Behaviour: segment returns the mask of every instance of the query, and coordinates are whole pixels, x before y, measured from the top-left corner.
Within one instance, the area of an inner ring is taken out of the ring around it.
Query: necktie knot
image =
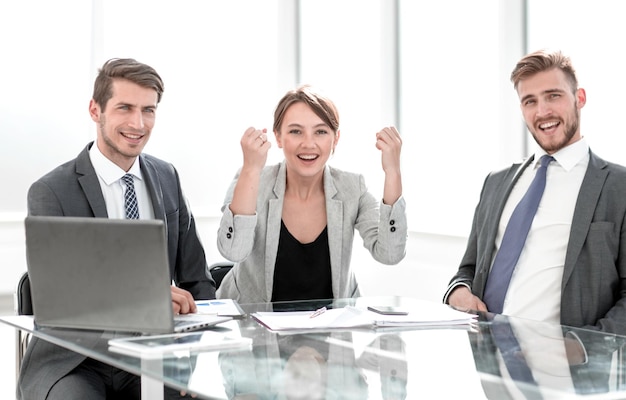
[[[134,179],[132,174],[125,174],[122,178],[127,188],[128,187],[134,187]]]
[[[540,158],[540,167],[547,167],[549,163],[555,160],[554,157],[551,156],[546,154]]]

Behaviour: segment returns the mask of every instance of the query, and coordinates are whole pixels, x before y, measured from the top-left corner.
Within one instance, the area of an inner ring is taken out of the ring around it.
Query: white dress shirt
[[[510,283],[504,303],[503,314],[548,322],[559,323],[560,319],[561,288],[564,265],[574,211],[580,189],[589,161],[589,146],[584,138],[553,154],[555,161],[550,163],[547,170],[546,187]],[[540,159],[546,153],[539,149],[535,154],[534,163],[525,169],[511,192],[500,221],[496,244],[499,248],[506,226],[514,209],[526,192],[535,175]]]
[[[127,185],[121,179],[127,172],[122,169],[103,155],[95,142],[89,152],[91,161],[98,177],[106,205],[108,218],[125,219],[124,194]],[[138,205],[140,219],[154,219],[154,213],[149,193],[141,172],[140,166],[137,160],[132,166],[128,172],[134,176],[134,184]]]

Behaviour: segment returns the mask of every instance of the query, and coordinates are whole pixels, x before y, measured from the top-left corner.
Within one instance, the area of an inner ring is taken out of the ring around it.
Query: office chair
[[[15,310],[18,315],[33,315],[30,283],[28,274],[26,271],[19,280],[16,288],[15,297]],[[17,328],[16,333],[16,381],[19,376],[22,361],[27,348],[30,337],[30,334]]]
[[[225,261],[217,262],[213,264],[209,267],[209,271],[216,284],[216,290],[218,289],[225,275],[231,270],[234,265],[234,262]]]

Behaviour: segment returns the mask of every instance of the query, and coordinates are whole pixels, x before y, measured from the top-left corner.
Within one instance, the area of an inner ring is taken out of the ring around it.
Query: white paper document
[[[477,316],[453,309],[446,305],[437,303],[426,303],[418,308],[410,308],[407,315],[383,315],[368,310],[364,308],[349,306],[343,308],[329,309],[322,312],[307,311],[287,312],[257,312],[250,315],[272,331],[302,330],[311,330],[353,328],[411,327],[437,327],[469,325],[475,322]]]

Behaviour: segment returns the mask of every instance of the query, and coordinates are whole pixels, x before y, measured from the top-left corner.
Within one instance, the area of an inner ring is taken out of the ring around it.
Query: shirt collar
[[[580,140],[567,146],[553,154],[552,155],[554,158],[565,171],[569,171],[585,157],[587,157],[589,152],[589,146],[585,138],[583,136]],[[535,153],[533,162],[536,169],[540,159],[543,155],[548,154],[542,149],[538,148]]]
[[[90,159],[97,174],[107,185],[110,185],[123,177],[127,173],[134,175],[138,179],[143,179],[139,162],[134,162],[128,173],[107,158],[99,149],[97,143],[94,143],[89,151]]]

